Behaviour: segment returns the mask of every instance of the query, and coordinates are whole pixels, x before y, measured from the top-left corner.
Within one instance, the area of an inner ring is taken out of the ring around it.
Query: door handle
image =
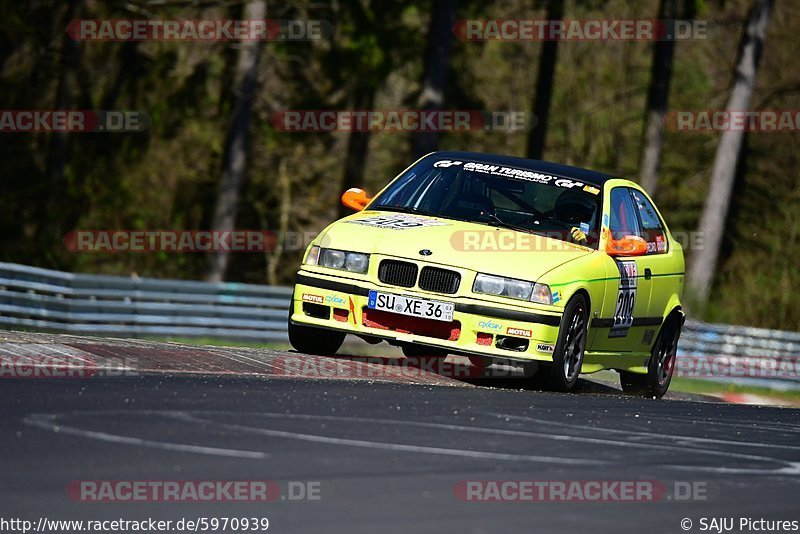
[[[652,272],[650,268],[645,268],[644,274],[644,278],[647,280],[650,280],[652,276]]]

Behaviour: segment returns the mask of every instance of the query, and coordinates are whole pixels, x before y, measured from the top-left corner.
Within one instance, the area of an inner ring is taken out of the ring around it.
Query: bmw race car
[[[684,255],[646,191],[631,181],[575,167],[520,158],[464,152],[436,152],[419,159],[372,198],[359,188],[346,191],[341,201],[358,211],[326,227],[308,247],[296,279],[289,316],[289,341],[300,352],[323,355],[335,354],[348,332],[371,342],[385,340],[401,347],[407,356],[443,357],[449,354],[465,355],[476,364],[497,361],[534,362],[553,388],[568,392],[581,374],[608,369],[618,370],[625,392],[661,397],[668,389],[675,364],[677,345],[684,319],[681,303],[684,275]]]

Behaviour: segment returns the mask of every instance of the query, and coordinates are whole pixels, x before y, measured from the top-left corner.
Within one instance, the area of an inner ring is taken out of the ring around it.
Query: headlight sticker
[[[391,215],[384,215],[370,216],[358,219],[346,221],[350,223],[397,230],[404,230],[413,228],[439,226],[451,226],[448,222],[402,214],[393,214]]]

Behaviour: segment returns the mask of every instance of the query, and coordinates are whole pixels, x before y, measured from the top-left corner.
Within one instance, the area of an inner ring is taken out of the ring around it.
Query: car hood
[[[575,259],[593,253],[589,249],[556,239],[479,224],[440,218],[393,212],[367,210],[347,217],[332,224],[320,235],[319,244],[324,247],[397,257],[534,281],[553,269]]]

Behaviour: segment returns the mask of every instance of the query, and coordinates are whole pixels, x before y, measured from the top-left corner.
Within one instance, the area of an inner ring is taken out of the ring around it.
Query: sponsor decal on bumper
[[[529,338],[533,337],[532,336],[532,331],[528,329],[517,328],[513,327],[509,327],[505,330],[507,335],[514,336]]]

